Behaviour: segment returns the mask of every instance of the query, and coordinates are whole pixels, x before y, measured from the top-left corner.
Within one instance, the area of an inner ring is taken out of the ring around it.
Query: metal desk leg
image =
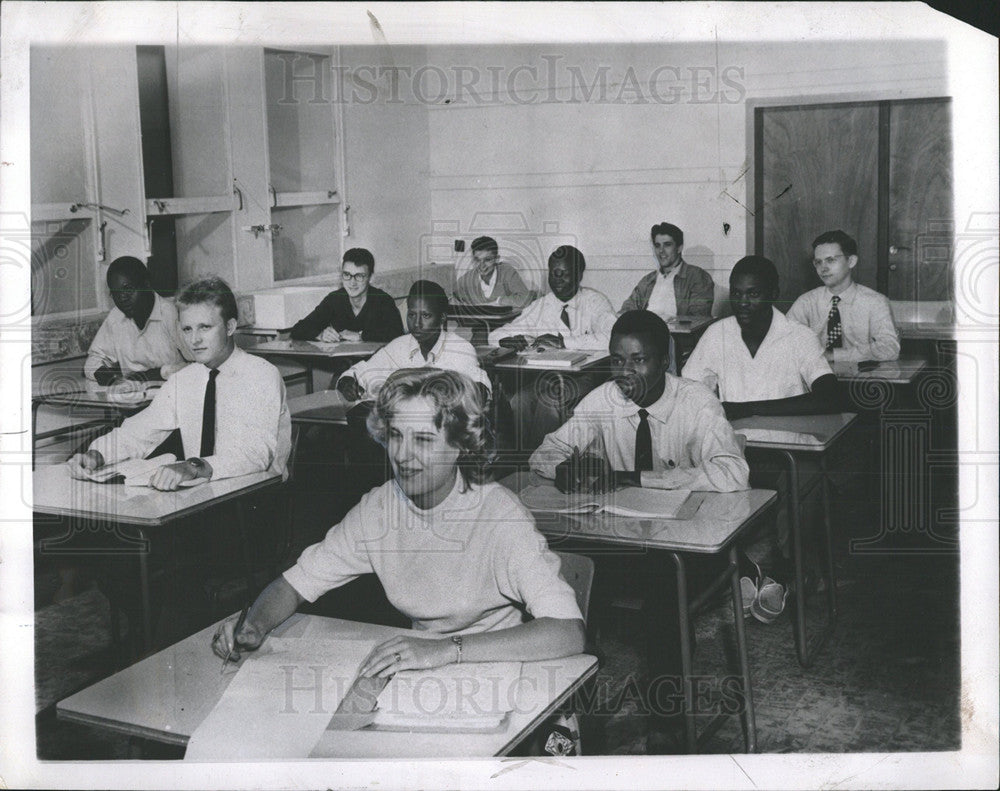
[[[828,622],[810,643],[807,636],[806,627],[803,551],[798,467],[793,453],[783,449],[780,453],[784,455],[788,463],[789,483],[789,522],[793,551],[796,605],[795,624],[796,651],[800,665],[805,668],[811,667],[817,655],[832,632],[835,622],[835,610],[830,606],[833,599],[832,593],[828,591]],[[826,486],[825,463],[821,461],[821,485],[823,489],[825,530],[829,563],[828,570],[829,575],[828,586],[831,590],[835,585],[832,561],[832,534],[828,513],[828,498]]]
[[[32,402],[31,438],[32,446],[32,455],[31,462],[32,470],[35,470],[35,455],[37,428],[37,414],[40,404],[40,403],[34,400]]]
[[[692,681],[693,661],[690,634],[690,618],[686,574],[683,558],[677,553],[669,553],[676,567],[676,578],[678,602],[678,613],[680,632],[682,676],[681,682],[684,692],[684,711],[686,738],[688,753],[693,754],[697,752],[697,740]]]
[[[826,558],[827,562],[827,602],[828,616],[831,630],[837,618],[836,587],[836,573],[833,552],[833,532],[830,502],[830,486],[825,455],[820,458],[821,489],[822,495]]]
[[[140,650],[140,656],[153,647],[153,636],[151,598],[149,583],[148,557],[151,544],[142,527],[138,526],[137,531],[141,545],[138,549],[141,603],[143,616],[142,633],[143,644]]]
[[[314,391],[314,364],[311,359],[306,362],[306,380],[305,384],[306,394],[312,394]]]
[[[748,651],[742,605],[742,594],[739,581],[739,568],[738,549],[734,543],[729,551],[732,598],[738,657],[742,682],[744,701],[744,719],[746,751],[751,754],[757,751],[755,713],[750,673]]]

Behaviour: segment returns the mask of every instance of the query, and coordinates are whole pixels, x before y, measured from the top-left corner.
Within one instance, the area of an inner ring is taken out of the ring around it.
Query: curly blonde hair
[[[387,442],[388,430],[398,406],[402,401],[425,396],[435,405],[434,426],[443,432],[448,444],[459,450],[458,466],[465,483],[481,483],[488,475],[492,434],[487,417],[487,410],[478,387],[472,379],[456,371],[433,368],[399,369],[391,374],[379,390],[376,402],[367,420],[369,434],[384,447]]]

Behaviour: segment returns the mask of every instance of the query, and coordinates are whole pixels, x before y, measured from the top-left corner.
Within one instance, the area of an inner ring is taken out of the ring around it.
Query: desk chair
[[[562,756],[571,755],[578,756],[583,755],[579,718],[570,701],[561,711],[550,718],[537,730],[533,746],[532,754]],[[561,561],[560,577],[573,588],[580,609],[586,625],[595,570],[594,560],[584,555],[561,552],[555,552]],[[586,650],[590,651],[591,641],[588,636]]]

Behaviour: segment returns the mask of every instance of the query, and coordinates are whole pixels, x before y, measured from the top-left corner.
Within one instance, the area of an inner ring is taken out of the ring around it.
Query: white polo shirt
[[[772,400],[810,393],[812,383],[821,376],[833,374],[816,335],[805,326],[789,320],[774,307],[771,325],[755,356],[750,355],[736,318],[732,316],[716,322],[708,327],[685,364],[682,373],[685,378],[701,382],[717,392],[721,402],[740,402]]]

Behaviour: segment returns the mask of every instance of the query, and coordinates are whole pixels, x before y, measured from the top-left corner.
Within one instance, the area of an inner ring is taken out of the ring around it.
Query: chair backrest
[[[595,566],[592,559],[583,555],[561,552],[556,552],[561,564],[560,575],[573,589],[577,598],[577,602],[586,623],[588,617],[589,603],[595,570]]]

